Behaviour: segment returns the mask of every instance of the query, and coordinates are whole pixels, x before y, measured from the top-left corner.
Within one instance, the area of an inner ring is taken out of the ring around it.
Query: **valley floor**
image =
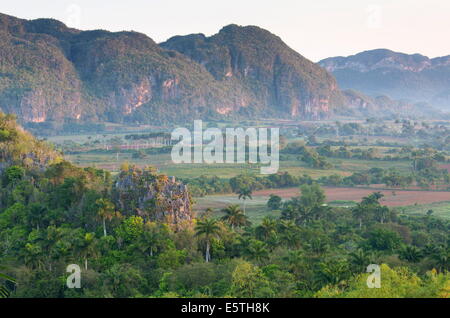
[[[379,191],[385,196],[380,201],[382,205],[397,208],[401,213],[414,214],[424,214],[429,210],[433,210],[434,215],[446,218],[450,218],[450,192],[438,191],[394,190],[386,190],[374,188],[334,187],[324,187],[324,189],[328,204],[335,206],[340,206],[345,207],[352,206],[361,201],[362,198],[369,195],[374,192]],[[279,216],[279,211],[270,211],[266,204],[271,194],[275,194],[286,200],[299,195],[299,187],[293,187],[291,188],[267,189],[254,191],[252,195],[253,199],[246,202],[246,208],[250,219],[254,222],[258,223],[264,216],[271,216],[275,217]],[[195,204],[194,209],[198,214],[210,207],[216,214],[221,215],[220,210],[231,204],[238,204],[243,206],[243,200],[239,200],[236,194],[225,194],[221,195],[212,195],[200,198],[195,198]]]

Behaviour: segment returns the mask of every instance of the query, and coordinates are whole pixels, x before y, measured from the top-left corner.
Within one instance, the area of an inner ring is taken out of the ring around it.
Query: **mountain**
[[[195,34],[184,36],[176,36],[161,44],[163,48],[180,52],[206,68],[214,77],[217,81],[229,85],[239,92],[239,106],[244,107],[253,106],[289,114],[293,117],[310,118],[320,118],[328,114],[334,105],[338,105],[342,97],[338,89],[334,78],[328,73],[290,48],[278,37],[265,30],[255,26],[242,27],[235,25],[230,25],[221,29],[219,33],[210,37],[200,34]],[[232,111],[232,109],[221,109],[223,113]]]
[[[276,116],[288,118],[324,118],[343,101],[333,76],[319,66],[309,61],[291,49],[276,36],[260,28],[231,25],[224,28],[217,34],[209,38],[202,35],[179,36],[159,45],[145,35],[134,32],[82,31],[69,28],[59,21],[51,19],[23,20],[0,13],[0,110],[6,113],[15,113],[23,123],[51,123],[58,125],[69,123],[108,121],[116,122],[171,123],[200,118],[211,118],[265,116]]]
[[[80,31],[68,28],[59,21],[48,19],[28,21],[0,15],[0,107],[4,112],[15,113],[25,122],[66,121],[98,121],[106,120],[118,122],[125,120],[168,118],[174,119],[186,115],[197,116],[196,112],[205,112],[204,107],[227,104],[225,91],[204,68],[181,55],[161,49],[154,41],[142,34],[134,32]],[[139,110],[145,106],[144,119]]]
[[[383,49],[362,52],[348,57],[333,57],[322,60],[318,63],[335,76],[341,88],[357,90],[372,96],[385,95],[395,99],[408,99],[416,102],[425,101],[436,107],[450,109],[450,55],[431,59],[419,54],[410,55]]]

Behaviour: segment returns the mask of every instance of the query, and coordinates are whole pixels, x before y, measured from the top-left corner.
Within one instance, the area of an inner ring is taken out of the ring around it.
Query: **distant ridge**
[[[420,54],[404,54],[385,49],[379,49],[362,52],[348,57],[333,57],[322,60],[318,63],[334,75],[342,89],[355,89],[372,96],[387,95],[396,99],[408,99],[412,101],[425,101],[436,107],[450,109],[450,55],[431,59]]]

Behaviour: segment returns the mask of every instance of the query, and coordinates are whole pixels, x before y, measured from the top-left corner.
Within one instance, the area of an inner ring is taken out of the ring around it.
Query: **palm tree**
[[[357,272],[365,272],[366,269],[368,265],[372,263],[374,257],[372,253],[367,252],[362,249],[359,249],[349,254],[350,258],[349,262],[355,268]]]
[[[106,224],[106,220],[111,220],[115,215],[115,209],[114,204],[107,199],[103,198],[96,200],[96,203],[98,207],[97,215],[102,221],[104,236],[107,236]]]
[[[0,298],[7,298],[10,296],[11,292],[9,288],[5,285],[4,284],[0,285]],[[1,273],[0,274],[0,279],[4,280],[7,282],[14,284],[16,284],[16,281],[11,277],[5,274]]]
[[[268,239],[276,233],[277,224],[275,220],[265,216],[261,223],[256,229],[256,233],[258,237],[264,240]]]
[[[287,265],[290,271],[292,271],[296,276],[300,273],[302,269],[302,265],[304,261],[304,258],[303,251],[301,249],[289,251],[287,255],[283,257],[283,261],[286,262]]]
[[[142,234],[139,238],[139,242],[138,246],[142,253],[146,254],[148,250],[149,254],[152,258],[154,253],[156,250],[157,252],[157,243],[159,242],[160,238],[160,234],[158,230],[157,225],[154,223],[149,222],[144,225],[144,230]]]
[[[367,210],[362,204],[358,203],[357,206],[352,209],[352,213],[354,217],[358,219],[359,223],[359,229],[363,228],[362,227],[362,221],[366,214]]]
[[[389,208],[386,206],[379,206],[375,211],[378,215],[380,219],[380,222],[382,225],[388,216],[389,214]]]
[[[311,240],[309,244],[306,245],[311,252],[317,255],[321,255],[325,253],[328,250],[329,246],[327,242],[320,238],[315,238]]]
[[[221,211],[226,214],[222,218],[222,220],[230,225],[233,230],[235,226],[236,227],[239,227],[249,225],[250,223],[245,215],[238,205],[231,205]]]
[[[336,285],[340,282],[348,278],[349,269],[348,271],[348,263],[344,260],[337,260],[329,261],[331,260],[325,261],[318,264],[319,271],[317,273],[315,278],[316,282],[319,286],[330,285]]]
[[[220,228],[217,223],[218,223],[217,220],[210,219],[206,219],[203,221],[198,221],[198,222],[195,228],[196,232],[196,236],[201,236],[205,238],[206,244],[205,259],[207,263],[211,260],[210,251],[210,246],[212,238],[217,237],[220,230]]]
[[[252,190],[249,188],[245,187],[238,190],[237,195],[238,193],[238,198],[239,200],[242,199],[244,200],[244,207],[243,211],[245,215],[246,207],[246,199],[252,199]]]
[[[446,270],[450,269],[450,249],[441,248],[435,253],[430,257],[433,259],[438,270],[442,272]]]
[[[363,198],[361,203],[365,205],[375,204],[379,204],[379,200],[384,197],[384,196],[385,195],[378,191],[379,192],[374,192],[368,196]]]
[[[401,260],[405,260],[412,263],[418,263],[422,258],[422,254],[420,250],[416,247],[407,245],[399,252],[399,257]]]
[[[265,244],[261,241],[252,239],[246,250],[246,254],[250,257],[248,258],[254,259],[257,263],[261,264],[269,257],[269,253],[267,249]]]
[[[85,270],[89,269],[88,268],[88,258],[91,257],[96,257],[97,255],[97,242],[93,233],[86,233],[84,239],[84,244],[81,251],[81,254],[84,259],[85,266]]]
[[[30,212],[28,215],[29,222],[32,228],[34,225],[38,231],[40,228],[40,222],[44,217],[46,215],[47,209],[46,207],[37,203],[35,203],[31,205]]]

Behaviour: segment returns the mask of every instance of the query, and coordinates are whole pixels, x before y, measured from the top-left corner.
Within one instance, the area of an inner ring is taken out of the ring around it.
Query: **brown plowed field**
[[[359,202],[364,197],[374,192],[378,191],[384,194],[384,196],[380,202],[385,205],[390,206],[402,206],[418,204],[426,204],[445,201],[450,201],[450,192],[426,191],[385,190],[356,188],[346,188],[324,187],[324,190],[328,201],[343,200],[355,201]],[[269,196],[270,194],[274,194],[284,198],[290,198],[299,195],[299,188],[295,187],[296,188],[272,189],[268,189],[255,191],[252,196]]]

